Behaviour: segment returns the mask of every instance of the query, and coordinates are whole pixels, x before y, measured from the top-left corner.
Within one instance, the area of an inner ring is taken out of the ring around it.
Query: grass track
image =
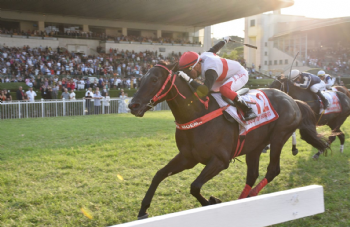
[[[174,137],[175,126],[173,117],[169,111],[147,113],[144,118],[136,118],[129,114],[57,118],[7,120],[0,121],[1,138],[0,143],[0,226],[106,226],[135,220],[143,197],[156,171],[166,164],[177,152]],[[314,161],[310,158],[317,151],[298,139],[299,154],[295,157],[290,153],[291,141],[288,141],[282,153],[281,162],[281,174],[261,192],[267,193],[314,184],[324,185],[326,213],[282,224],[277,226],[350,226],[350,148],[350,124],[347,120],[342,129],[346,134],[346,142],[344,154],[339,153],[339,140],[333,144],[333,156],[321,157],[319,161]],[[150,215],[154,216],[198,207],[199,203],[189,193],[189,186],[204,166],[198,165],[193,169],[168,178],[159,187],[149,210]],[[207,198],[212,194],[225,201],[236,200],[245,184],[246,164],[236,162],[204,186],[201,193]],[[265,176],[269,156],[262,153],[260,165],[260,180]],[[93,216],[92,221],[84,216],[80,210],[84,206]],[[117,173],[124,177],[124,181],[117,179]],[[319,128],[320,132],[328,128]]]

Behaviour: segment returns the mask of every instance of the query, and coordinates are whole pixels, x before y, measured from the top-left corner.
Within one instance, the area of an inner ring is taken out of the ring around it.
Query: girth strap
[[[175,122],[177,129],[183,130],[187,130],[195,128],[223,114],[223,111],[227,109],[230,105],[229,105],[222,107],[207,114],[190,122],[184,124],[180,124],[176,122]]]

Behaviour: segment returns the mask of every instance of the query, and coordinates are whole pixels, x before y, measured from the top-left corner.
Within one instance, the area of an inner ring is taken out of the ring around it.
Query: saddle
[[[237,121],[228,113],[229,112],[224,111],[223,114],[225,118],[228,122],[233,123]],[[243,88],[241,89],[236,92],[239,96],[243,96],[247,94],[251,90],[248,88]],[[231,104],[232,103],[234,107],[235,106],[232,101],[225,97],[226,96],[221,95],[222,99],[226,102]],[[217,93],[219,92],[214,92]]]

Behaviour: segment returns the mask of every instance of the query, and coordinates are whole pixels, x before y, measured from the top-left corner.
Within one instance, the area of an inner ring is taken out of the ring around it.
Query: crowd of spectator
[[[125,50],[111,49],[106,53],[100,53],[96,55],[74,54],[60,48],[43,47],[31,48],[29,46],[17,47],[8,47],[4,44],[0,49],[0,82],[4,83],[19,82],[25,82],[29,87],[33,87],[41,90],[43,98],[46,98],[46,91],[52,91],[52,98],[57,98],[57,91],[61,90],[63,92],[65,88],[69,91],[75,90],[99,87],[101,89],[105,86],[109,89],[125,89],[136,88],[143,74],[144,74],[159,61],[164,60],[171,62],[177,61],[181,53],[174,53],[167,57],[165,57],[157,52],[146,51],[144,52],[137,52]]]
[[[350,73],[350,48],[336,48],[332,47],[334,48],[322,48],[312,49],[308,50],[308,58],[307,60],[303,62],[303,64],[312,67],[318,67],[337,75],[338,74],[349,75]]]
[[[4,44],[0,49],[0,72],[2,77],[6,76],[5,81],[11,81],[20,80],[26,78],[42,76],[61,76],[65,77],[94,75],[103,76],[115,76],[127,77],[134,76],[139,77],[160,60],[176,61],[182,53],[174,53],[170,56],[166,57],[156,51],[154,52],[149,51],[141,52],[137,52],[125,50],[111,49],[107,53],[100,53],[97,55],[88,55],[71,53],[58,47],[54,49],[50,47],[29,48],[29,46],[17,47],[8,47]]]
[[[155,36],[151,37],[135,36],[131,35],[125,36],[121,34],[117,36],[108,35],[102,32],[93,32],[89,31],[87,32],[80,30],[66,29],[64,33],[56,30],[48,31],[28,30],[26,31],[14,29],[8,30],[4,28],[0,30],[0,34],[14,35],[29,36],[52,37],[73,37],[89,39],[110,40],[117,42],[125,41],[128,42],[140,42],[159,43],[163,43],[186,44],[191,44],[188,38],[183,38],[157,37]],[[201,45],[201,42],[195,42],[194,44]]]

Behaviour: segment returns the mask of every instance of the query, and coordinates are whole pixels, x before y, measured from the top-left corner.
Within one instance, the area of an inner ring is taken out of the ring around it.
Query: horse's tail
[[[303,101],[295,100],[297,104],[298,105],[302,115],[302,120],[299,126],[299,131],[302,139],[317,149],[321,151],[325,151],[329,147],[322,135],[318,134],[316,130],[316,119],[314,113],[310,107],[304,102]]]

